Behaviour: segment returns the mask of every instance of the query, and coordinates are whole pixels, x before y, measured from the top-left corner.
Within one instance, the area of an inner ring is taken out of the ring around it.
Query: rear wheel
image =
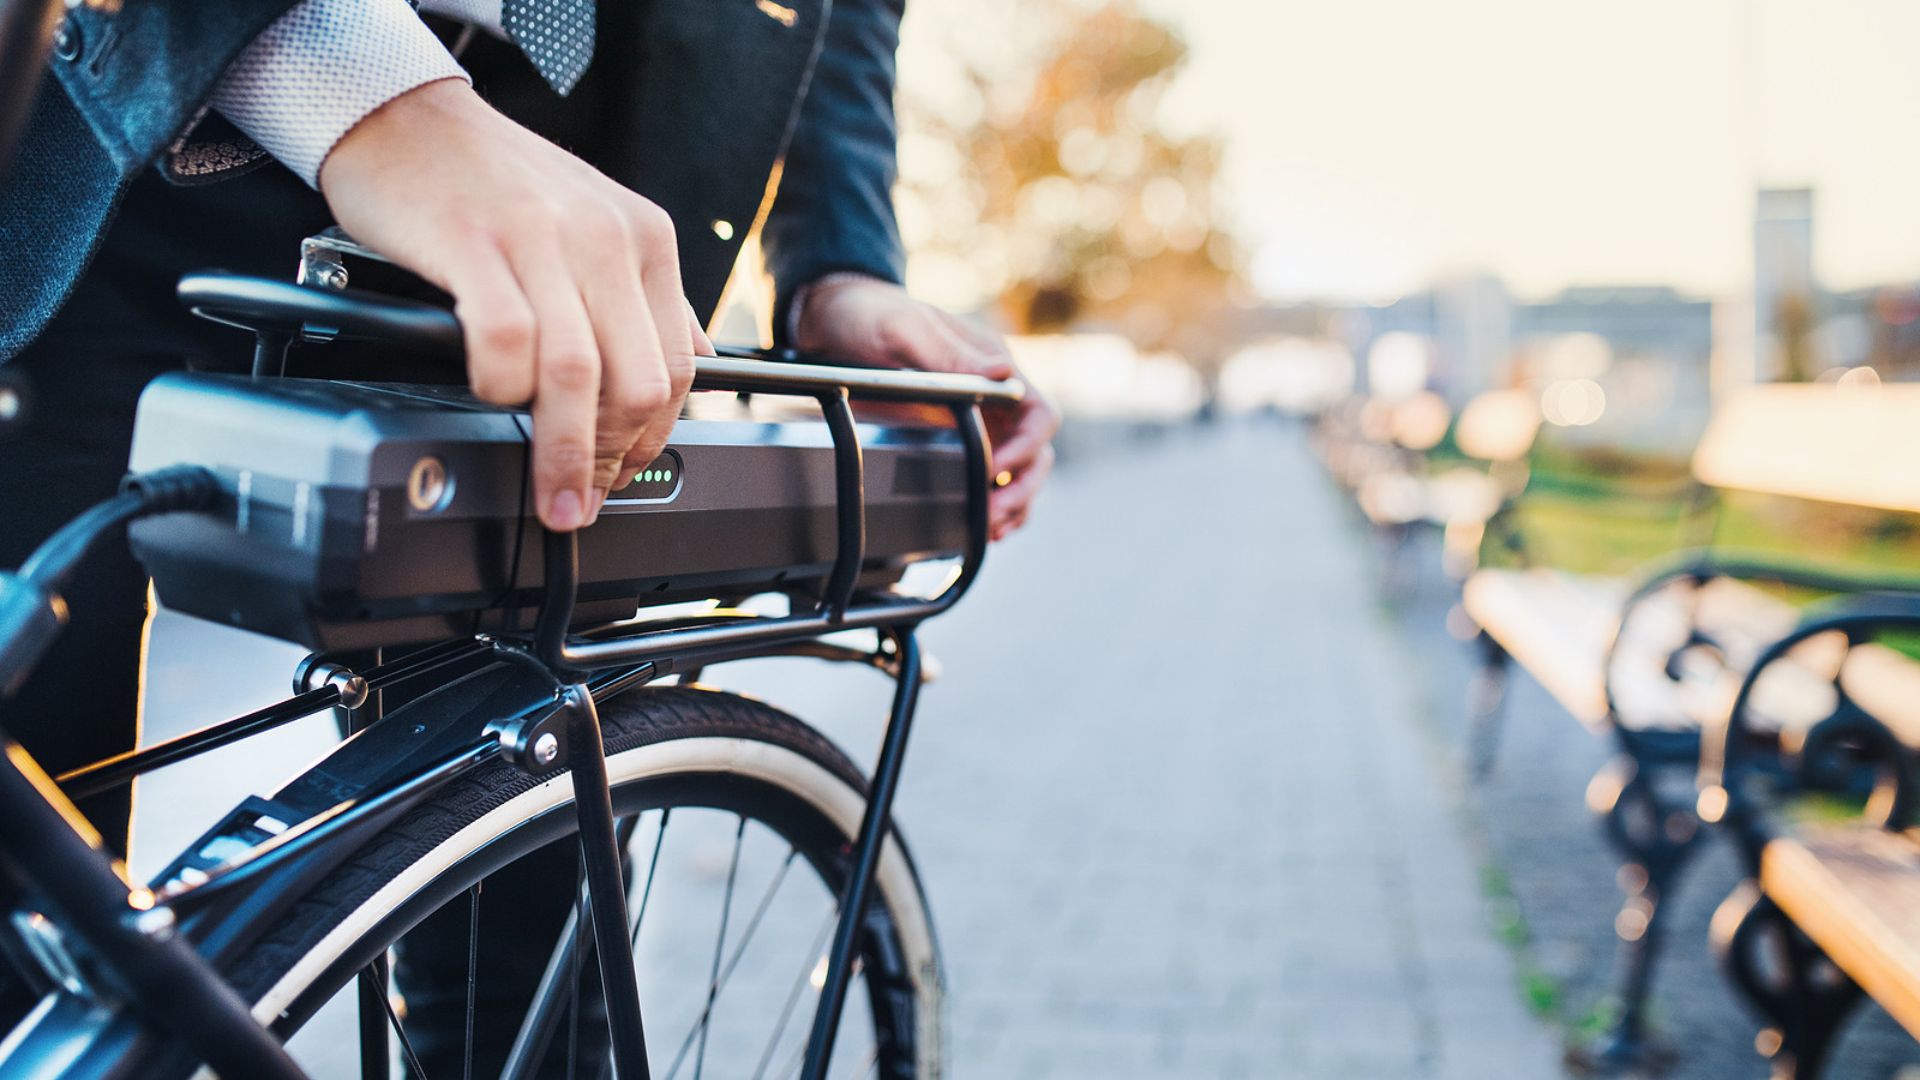
[[[859,771],[823,737],[796,719],[758,702],[701,689],[665,688],[633,692],[600,707],[614,809],[629,840],[629,914],[652,1076],[789,1077],[798,1072],[866,789]],[[389,829],[319,884],[274,931],[238,959],[228,973],[259,1019],[289,1037],[337,995],[362,993],[362,1025],[387,1013],[392,1057],[403,1063],[437,1039],[439,1063],[420,1070],[434,1076],[496,1073],[510,1042],[538,1049],[530,1075],[602,1075],[605,1037],[593,999],[593,951],[581,905],[575,904],[566,929],[544,928],[534,952],[550,970],[530,1005],[516,1005],[507,1019],[485,1007],[494,976],[477,963],[482,943],[529,931],[482,882],[569,854],[576,829],[570,777],[563,773],[537,781],[500,762],[462,778]],[[896,835],[880,861],[835,1054],[833,1074],[909,1079],[940,1076],[941,970],[926,903],[910,858]],[[464,982],[439,976],[434,987],[408,986],[404,964],[384,1009],[366,973],[382,969],[396,943],[413,956],[406,934],[431,917],[420,936],[450,923],[465,936]],[[433,1041],[416,1038],[427,1009],[407,1007],[414,994],[464,1008],[465,1036],[441,1017]],[[321,1074],[367,1072],[358,1056],[380,1057],[378,1043],[356,1048],[330,1039],[329,1060],[308,1065]],[[578,896],[571,861],[550,884],[567,896]]]

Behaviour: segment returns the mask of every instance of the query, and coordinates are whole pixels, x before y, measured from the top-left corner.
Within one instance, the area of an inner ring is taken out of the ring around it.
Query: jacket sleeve
[[[761,238],[776,290],[775,335],[783,335],[795,291],[831,272],[857,272],[898,283],[904,280],[905,258],[891,199],[896,175],[896,125],[893,104],[898,38],[905,0],[833,0],[820,54],[787,149],[779,187]]]
[[[116,5],[76,5],[69,10],[55,37],[52,70],[77,112],[122,175],[130,174],[151,161],[189,126],[205,106],[219,78],[245,46],[296,2],[292,0],[136,0]]]

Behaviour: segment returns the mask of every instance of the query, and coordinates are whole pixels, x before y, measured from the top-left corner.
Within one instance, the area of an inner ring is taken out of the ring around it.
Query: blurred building
[[[1436,370],[1440,376],[1436,389],[1457,409],[1482,389],[1508,384],[1511,379],[1511,363],[1516,326],[1520,313],[1500,279],[1490,274],[1477,274],[1442,283],[1435,288],[1432,306]]]
[[[1354,386],[1373,389],[1379,381],[1370,368],[1385,357],[1402,364],[1409,336],[1427,342],[1430,361],[1425,384],[1457,409],[1484,390],[1521,386],[1546,391],[1557,383],[1590,383],[1611,404],[1575,437],[1666,451],[1690,445],[1704,424],[1711,397],[1708,360],[1715,347],[1715,304],[1662,287],[1575,287],[1538,301],[1515,301],[1496,277],[1474,274],[1379,305],[1277,305],[1257,312],[1256,327],[1267,334],[1319,332],[1342,339],[1357,363]]]

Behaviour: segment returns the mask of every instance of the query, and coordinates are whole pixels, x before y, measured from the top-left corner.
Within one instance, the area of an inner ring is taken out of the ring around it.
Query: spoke
[[[663,808],[653,849],[650,857],[648,870],[630,936],[630,949],[636,948],[645,916],[669,818],[671,813],[671,807]]]
[[[388,1021],[398,1038],[403,1056],[413,1076],[425,1080],[426,1074],[395,1010],[389,995],[384,993],[379,998],[386,1014]]]
[[[390,1075],[389,1049],[386,1018],[378,1003],[387,993],[386,959],[384,952],[360,972],[358,978],[359,997],[358,1001],[361,1074],[362,1080],[387,1080]]]
[[[789,1057],[784,1067],[775,1075],[800,1077],[804,1069],[806,1053],[809,1048],[807,1040],[803,1040]],[[824,982],[828,964],[826,953],[823,947],[821,956],[813,969],[819,980],[815,983],[816,991],[820,990]],[[863,967],[863,961],[857,955],[850,966],[849,980],[857,978]]]
[[[740,939],[726,965],[708,988],[708,1004],[684,1037],[669,1072],[669,1079],[675,1073],[696,1038],[706,1027],[718,992],[724,989],[733,972],[737,967],[797,856],[797,849],[791,848],[755,908]]]
[[[837,920],[837,911],[830,908],[806,956],[806,962],[795,979],[778,1018],[777,1024],[764,1049],[753,1076],[755,1080],[762,1080],[793,1013],[813,973],[825,959],[826,944]],[[776,1075],[785,1075],[793,1069],[789,1066]],[[804,1042],[801,1049],[804,1053]]]
[[[732,898],[734,894],[747,820],[744,814],[739,817],[723,898],[721,915],[710,972],[710,980],[704,1009],[697,1025],[699,1036],[694,1071],[694,1080],[701,1080],[704,1068],[704,1059],[708,1040],[709,1022],[716,998],[730,917]]]
[[[470,906],[466,1008],[465,1047],[463,1058],[463,1080],[472,1080],[473,1071],[475,1022],[477,1007],[477,976],[478,932],[481,883],[477,882],[469,890]]]

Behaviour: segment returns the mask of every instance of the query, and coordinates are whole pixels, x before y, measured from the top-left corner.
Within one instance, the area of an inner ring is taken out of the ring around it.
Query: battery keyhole
[[[452,488],[450,476],[443,462],[437,457],[429,455],[417,459],[409,474],[407,488],[409,505],[416,511],[424,513],[434,512],[443,508],[449,500]]]

